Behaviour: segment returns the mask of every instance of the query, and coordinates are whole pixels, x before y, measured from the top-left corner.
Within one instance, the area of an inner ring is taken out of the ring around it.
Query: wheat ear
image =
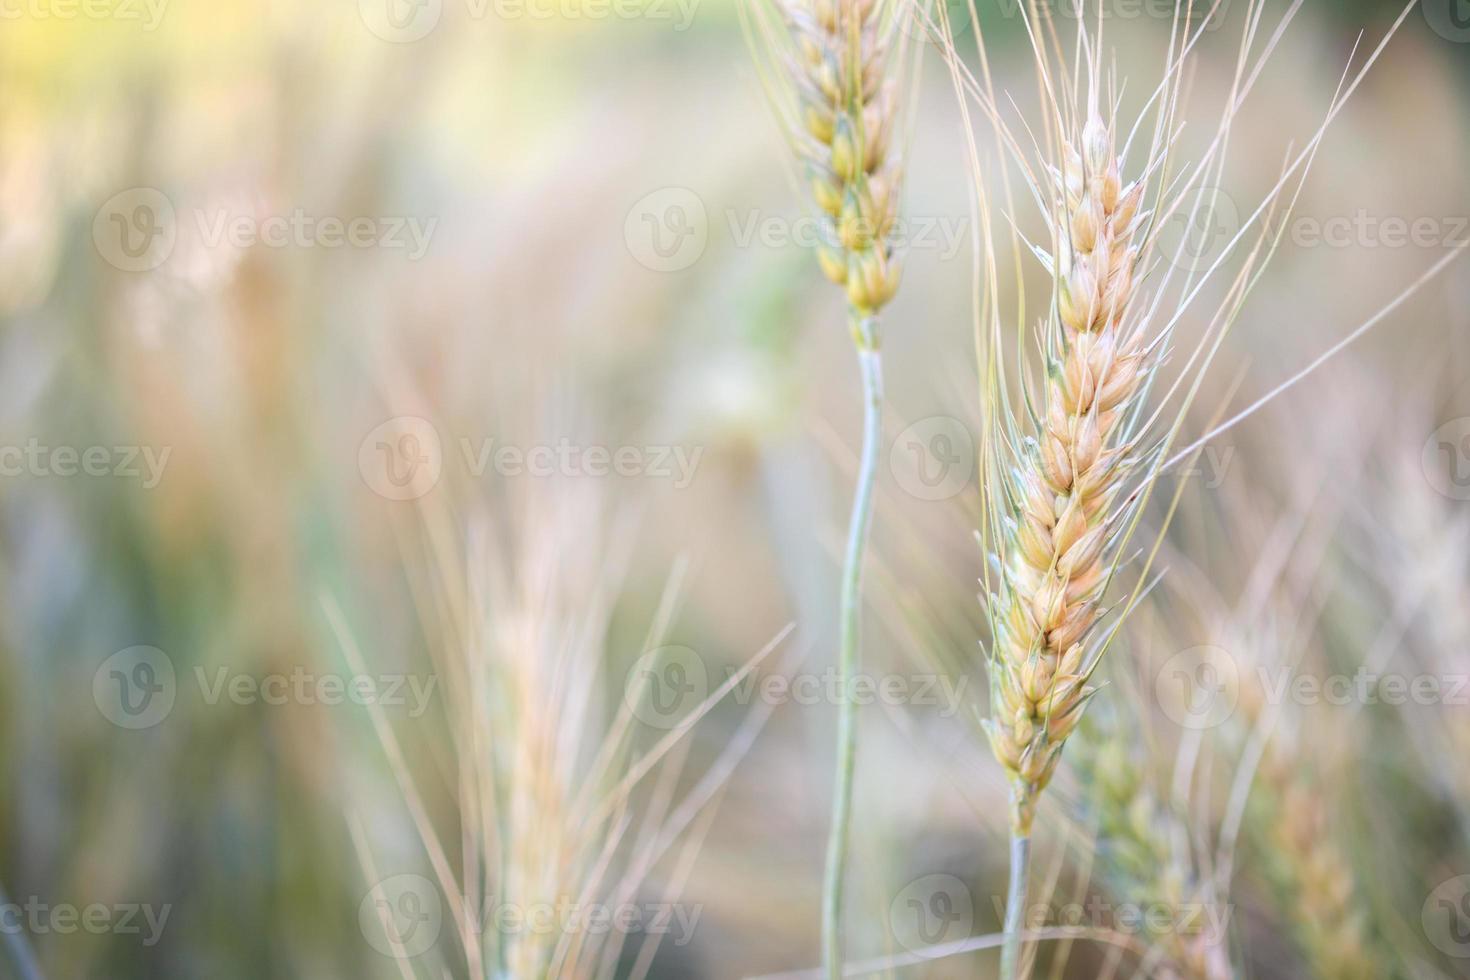
[[[1187,909],[1221,908],[1188,842],[1193,838],[1179,810],[1165,802],[1156,788],[1144,754],[1125,740],[1125,733],[1110,721],[1104,724],[1084,723],[1084,734],[1069,759],[1084,791],[1084,808],[1092,814],[1097,830],[1098,866],[1109,889],[1124,900],[1144,905],[1163,903],[1177,912]],[[1199,980],[1226,980],[1234,975],[1222,937],[1207,935],[1196,920],[1164,936],[1163,949],[1171,967],[1161,975]]]
[[[1325,781],[1300,733],[1290,729],[1271,733],[1256,773],[1260,791],[1251,794],[1248,812],[1252,836],[1271,860],[1264,862],[1268,878],[1283,905],[1295,939],[1315,976],[1359,980],[1388,975],[1388,969],[1369,934],[1368,922],[1348,856],[1334,828]],[[1251,728],[1260,728],[1265,707],[1264,692],[1253,686],[1242,689],[1241,707],[1242,721]],[[1324,733],[1323,744],[1341,745],[1348,742],[1347,733]]]
[[[1386,974],[1368,940],[1366,918],[1358,902],[1356,883],[1347,859],[1330,827],[1330,819],[1320,788],[1301,776],[1300,766],[1289,766],[1290,772],[1275,768],[1268,757],[1262,772],[1280,794],[1278,812],[1268,831],[1276,861],[1271,862],[1299,944],[1317,976],[1338,978],[1342,980],[1369,980]]]
[[[1062,749],[1095,689],[1088,684],[1087,642],[1097,623],[1110,564],[1105,553],[1114,527],[1109,518],[1127,471],[1128,440],[1121,437],[1121,423],[1138,396],[1150,357],[1137,332],[1123,332],[1138,251],[1134,241],[1142,183],[1121,187],[1111,130],[1093,113],[1080,135],[1080,148],[1067,147],[1065,168],[1056,181],[1056,214],[1062,225],[1056,240],[1070,245],[1052,260],[1057,283],[1054,325],[1057,358],[1050,365],[1044,387],[1044,418],[1014,472],[1012,489],[1016,506],[997,606],[992,718],[987,727],[994,754],[1009,773],[1013,789],[1011,827],[1018,837],[1030,836],[1037,796],[1053,777]]]
[[[785,115],[786,130],[804,164],[812,197],[823,216],[824,236],[816,255],[826,277],[845,288],[849,328],[856,347],[863,385],[864,431],[842,573],[838,667],[841,687],[830,832],[825,863],[822,916],[823,966],[830,980],[842,977],[841,922],[856,753],[856,705],[850,691],[859,663],[863,564],[872,512],[872,494],[881,437],[882,381],[878,314],[897,290],[901,270],[890,239],[897,213],[901,167],[889,148],[895,132],[897,78],[903,71],[905,45],[898,43],[893,8],[878,0],[812,0],[807,4],[783,3],[779,7],[788,41],[777,61],[778,73],[794,98],[774,100]]]
[[[1132,468],[1126,420],[1136,406],[1157,355],[1128,316],[1134,287],[1143,181],[1123,186],[1113,131],[1097,112],[1095,95],[1085,125],[1062,145],[1062,166],[1051,173],[1053,253],[1042,253],[1055,278],[1055,303],[1041,334],[1048,361],[1036,427],[1018,451],[1005,496],[1011,507],[1005,519],[1006,555],[991,606],[994,632],[989,741],[1011,782],[1012,895],[1009,901],[1002,976],[1014,976],[1030,837],[1038,797],[1055,773],[1065,741],[1075,728],[1095,690],[1088,682],[1100,647],[1094,643],[1104,593],[1116,560],[1110,548],[1119,529],[1117,502]]]

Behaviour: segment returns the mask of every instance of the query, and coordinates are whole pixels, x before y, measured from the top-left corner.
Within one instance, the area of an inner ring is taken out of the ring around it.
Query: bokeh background
[[[708,692],[794,623],[752,676],[821,676],[833,659],[838,560],[859,431],[857,377],[838,294],[815,271],[812,224],[731,0],[324,0],[305,4],[256,0],[15,0],[0,7],[0,757],[1,932],[25,940],[48,977],[465,976],[472,971],[449,923],[406,963],[385,945],[370,910],[384,880],[435,881],[416,823],[420,812],[460,861],[466,809],[456,766],[502,766],[494,748],[465,762],[463,726],[510,719],[510,746],[552,715],[584,763],[635,699],[625,689],[652,648],[675,648]],[[1162,553],[1168,576],[1129,626],[1099,703],[1155,756],[1164,796],[1189,733],[1154,683],[1172,656],[1204,645],[1222,650],[1250,688],[1255,663],[1310,664],[1317,677],[1373,665],[1444,682],[1431,699],[1278,705],[1316,779],[1311,790],[1341,851],[1378,976],[1470,976],[1470,705],[1447,692],[1470,671],[1470,265],[1456,263],[1320,371],[1208,446],[1194,470],[1164,480],[1182,501]],[[976,725],[985,704],[974,456],[979,428],[971,300],[974,238],[964,126],[934,45],[928,43],[906,151],[906,279],[884,322],[889,404],[866,620],[868,670],[909,687],[862,710],[849,948],[884,976],[989,977],[993,952],[883,965],[925,943],[994,933],[1004,884],[1004,784]],[[1463,2],[1417,4],[1321,147],[1289,232],[1223,348],[1185,433],[1267,391],[1384,305],[1470,230],[1470,22]],[[737,978],[813,967],[835,708],[829,697],[735,690],[680,738],[643,805],[720,780],[680,840],[638,879],[635,902],[676,892],[698,923],[640,961],[635,934],[596,969],[621,975]],[[1402,8],[1393,3],[1305,1],[1238,120],[1223,190],[1246,216],[1317,127],[1363,31],[1370,51]],[[1241,976],[1323,976],[1268,872],[1292,846],[1269,834],[1239,849],[1230,891],[1231,947]],[[491,659],[467,621],[528,634],[521,656],[587,672],[513,670],[580,693],[479,704],[481,675],[444,666]],[[1108,5],[1105,36],[1133,98],[1157,81],[1171,4]],[[1041,882],[1070,895],[1097,837],[1081,792],[1065,779],[1044,818]],[[998,85],[1026,105],[1035,71],[1014,2],[978,4]],[[1238,53],[1243,1],[1201,43],[1189,90],[1207,131]],[[1227,788],[1191,797],[1187,827],[1213,841],[1238,753],[1212,726],[1199,781]],[[1040,965],[1057,976],[1134,975],[1105,942],[1043,946]],[[373,681],[400,759],[391,759],[371,710],[331,686]],[[626,738],[634,759],[669,730],[637,712]],[[952,5],[965,59],[976,60],[968,9]],[[564,858],[555,846],[526,852],[527,867]]]

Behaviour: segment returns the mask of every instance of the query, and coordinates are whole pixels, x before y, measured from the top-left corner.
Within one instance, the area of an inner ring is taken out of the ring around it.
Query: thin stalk
[[[43,980],[43,975],[34,953],[23,932],[19,929],[6,929],[5,934],[5,944],[16,976],[23,980]],[[4,888],[0,885],[0,905],[9,906],[10,902]]]
[[[823,965],[828,980],[839,980],[842,976],[841,916],[845,881],[845,860],[848,849],[856,746],[856,706],[850,690],[859,665],[863,565],[872,509],[872,496],[881,436],[882,380],[875,322],[866,317],[854,324],[864,393],[864,422],[863,443],[849,526],[841,588],[839,674],[842,696],[839,703],[835,782],[825,872],[823,899]]]
[[[1029,863],[1030,836],[1022,836],[1013,830],[1010,839],[1010,876],[1004,927],[1004,941],[1002,949],[1001,980],[1020,980],[1019,963],[1023,914],[1027,890],[1027,871]]]

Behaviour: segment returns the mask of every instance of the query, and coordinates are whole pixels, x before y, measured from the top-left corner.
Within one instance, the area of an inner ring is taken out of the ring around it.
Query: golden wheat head
[[[1007,548],[996,609],[990,739],[995,755],[1011,775],[1017,803],[1013,817],[1018,832],[1029,832],[1035,799],[1055,773],[1064,742],[1076,726],[1094,689],[1087,683],[1093,661],[1089,654],[1112,561],[1109,546],[1118,527],[1114,505],[1128,475],[1132,443],[1122,422],[1136,403],[1152,357],[1128,316],[1140,251],[1142,181],[1123,186],[1112,130],[1093,110],[1079,133],[1064,146],[1062,167],[1052,170],[1054,247],[1042,255],[1055,277],[1055,302],[1044,332],[1051,356],[1042,390],[1042,417],[1017,454],[1008,495]]]

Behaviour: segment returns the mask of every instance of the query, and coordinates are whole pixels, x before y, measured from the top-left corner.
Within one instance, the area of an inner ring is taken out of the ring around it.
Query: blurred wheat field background
[[[18,0],[0,4],[0,631],[4,804],[0,809],[0,973],[22,977],[815,977],[836,715],[837,594],[862,418],[843,303],[812,257],[821,231],[771,111],[735,0],[262,0]],[[1092,705],[1040,807],[1028,909],[1033,977],[1470,977],[1470,261],[1452,263],[1356,343],[1161,478],[1145,521],[1156,528],[1178,494],[1155,564],[1163,573],[1119,632]],[[907,20],[920,61],[902,135],[901,288],[883,312],[886,402],[867,575],[845,950],[855,976],[994,977],[1006,891],[1006,781],[979,725],[989,712],[979,585],[983,430],[973,315],[980,245],[966,127],[936,37]],[[1185,445],[1310,363],[1470,236],[1470,9],[1456,0],[1417,3],[1324,139],[1277,247],[1182,426]],[[1197,261],[1213,259],[1321,124],[1341,79],[1391,28],[1401,4],[1305,0],[1234,121],[1213,224],[1165,229]],[[1019,1],[944,7],[971,71],[978,17],[996,86],[1022,115],[1039,99]],[[1222,3],[1183,83],[1181,157],[1198,154],[1234,73],[1248,3]],[[1103,43],[1134,112],[1156,83],[1175,4],[1103,0]],[[1009,305],[1046,275],[1030,267],[996,299]],[[973,129],[985,161],[1002,153],[985,126]],[[1192,314],[1177,329],[1195,342],[1210,325]]]

